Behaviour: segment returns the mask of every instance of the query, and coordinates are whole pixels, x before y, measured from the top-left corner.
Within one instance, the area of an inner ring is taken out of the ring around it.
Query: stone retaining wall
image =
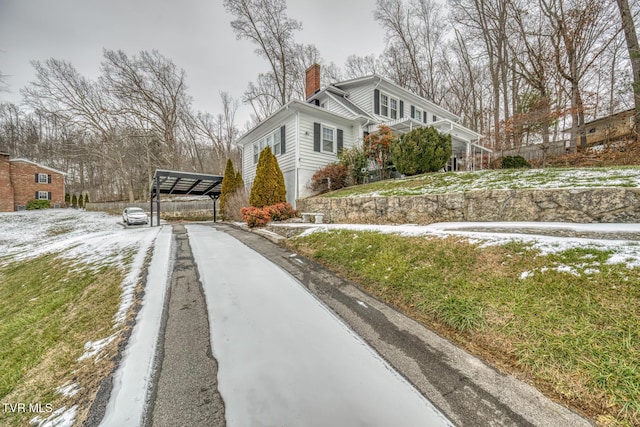
[[[505,221],[530,221],[592,223],[633,223],[640,222],[640,188],[618,188],[609,188],[510,190],[480,190],[456,194],[449,194],[414,196],[330,198],[316,197],[296,201],[299,212],[313,212],[324,213],[324,221],[332,223],[400,223],[427,224],[437,222],[471,221],[476,222]]]

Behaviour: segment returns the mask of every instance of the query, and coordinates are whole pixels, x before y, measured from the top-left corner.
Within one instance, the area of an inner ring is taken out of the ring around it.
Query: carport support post
[[[156,174],[156,189],[157,217],[157,224],[159,227],[160,223],[160,178],[159,174]]]
[[[211,194],[208,196],[212,199],[213,203],[213,219],[214,223],[217,222],[216,203],[217,199],[218,198]]]

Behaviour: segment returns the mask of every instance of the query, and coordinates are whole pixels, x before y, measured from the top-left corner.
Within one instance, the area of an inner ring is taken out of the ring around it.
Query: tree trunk
[[[624,32],[632,68],[633,80],[633,87],[635,106],[635,118],[634,128],[637,139],[637,127],[640,122],[640,48],[633,18],[629,5],[628,0],[616,0],[617,2],[621,17],[622,27]]]

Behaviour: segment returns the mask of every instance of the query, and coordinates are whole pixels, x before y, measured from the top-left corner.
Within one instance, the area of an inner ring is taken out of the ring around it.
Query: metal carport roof
[[[151,213],[151,225],[153,225],[154,197],[157,207],[157,224],[160,224],[160,194],[174,195],[209,196],[213,201],[214,223],[216,220],[216,200],[220,197],[222,185],[223,176],[156,169],[150,191]]]

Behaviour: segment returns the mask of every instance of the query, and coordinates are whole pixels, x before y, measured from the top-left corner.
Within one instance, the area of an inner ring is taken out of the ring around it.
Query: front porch
[[[456,123],[446,119],[427,124],[412,118],[402,118],[375,124],[371,124],[366,128],[367,132],[372,133],[378,131],[378,126],[385,125],[391,128],[394,134],[401,135],[408,133],[417,128],[432,126],[441,133],[452,135],[452,155],[450,160],[446,167],[447,171],[469,170],[471,171],[484,169],[486,165],[490,164],[492,150],[482,146],[474,141],[478,141],[481,135]]]

